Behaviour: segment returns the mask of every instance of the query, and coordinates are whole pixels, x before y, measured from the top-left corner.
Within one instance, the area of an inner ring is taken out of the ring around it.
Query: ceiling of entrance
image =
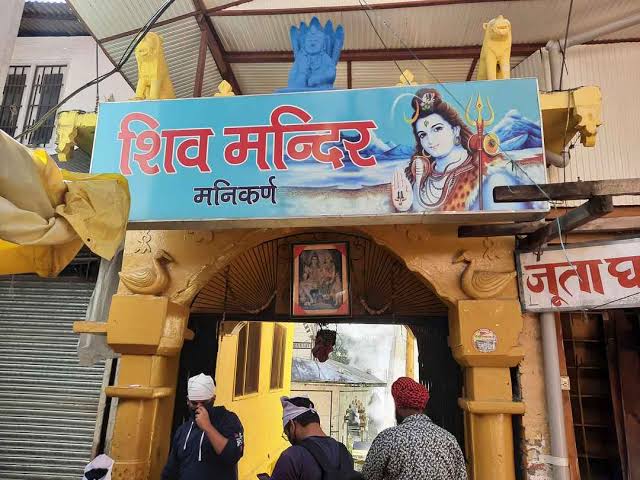
[[[349,269],[352,312],[354,319],[389,315],[442,317],[447,315],[447,307],[425,284],[398,259],[383,247],[366,238],[352,235],[329,233],[316,233],[292,236],[264,243],[238,256],[227,268],[215,275],[196,297],[191,310],[197,313],[233,313],[243,315],[257,315],[264,312],[274,313],[279,317],[288,316],[290,302],[292,259],[292,245],[299,243],[348,242],[349,247]]]
[[[285,86],[292,59],[288,28],[315,15],[323,22],[329,19],[344,26],[346,32],[345,45],[337,71],[336,88],[389,86],[398,83],[399,69],[410,68],[420,83],[473,80],[483,34],[482,23],[500,14],[509,18],[513,26],[512,62],[516,63],[540,48],[549,40],[564,37],[570,1],[545,0],[337,0],[176,0],[153,29],[164,37],[164,47],[177,97],[189,97],[193,95],[201,33],[201,27],[213,31],[212,43],[205,67],[203,95],[212,95],[222,78],[232,79],[243,94],[270,93]],[[118,60],[138,29],[145,24],[164,0],[67,0],[112,60]],[[574,0],[570,34],[580,33],[637,12],[640,6],[637,0]],[[640,25],[601,38],[597,41],[619,40],[637,41],[640,36]],[[132,56],[122,72],[133,85],[137,78],[136,62]]]

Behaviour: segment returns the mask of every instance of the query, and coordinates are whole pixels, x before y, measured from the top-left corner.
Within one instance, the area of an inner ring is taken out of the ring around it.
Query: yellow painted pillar
[[[523,357],[523,350],[518,344],[518,338],[523,326],[519,303],[515,300],[462,300],[450,311],[450,345],[457,361],[465,367],[463,398],[459,398],[459,406],[465,411],[465,439],[467,455],[470,462],[470,478],[477,480],[515,480],[514,451],[512,429],[512,415],[524,414],[524,403],[513,401],[511,381],[509,368],[517,365]]]
[[[417,380],[415,373],[414,365],[415,359],[415,351],[414,347],[415,337],[410,329],[406,327],[406,335],[407,333],[406,342],[406,376]]]
[[[168,298],[143,295],[114,295],[107,325],[107,343],[117,352],[121,354],[116,385],[106,389],[107,396],[118,398],[110,455],[116,461],[112,476],[113,480],[158,480],[167,457],[170,443],[168,439],[171,428],[180,351],[185,337],[189,333],[186,329],[189,311],[186,307],[170,302]]]

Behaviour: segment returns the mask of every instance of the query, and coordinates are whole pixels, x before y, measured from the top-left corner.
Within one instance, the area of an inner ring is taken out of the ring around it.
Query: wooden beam
[[[373,3],[366,5],[361,4],[336,6],[318,6],[312,7],[248,9],[227,10],[215,13],[216,16],[244,16],[275,15],[290,15],[328,13],[347,12],[354,11],[394,9],[424,7],[430,7],[454,5],[492,3],[500,2],[507,3],[516,3],[524,0],[416,0],[412,1],[401,1],[394,3]]]
[[[557,238],[560,234],[568,232],[610,212],[614,209],[611,196],[594,196],[584,204],[572,210],[555,221],[550,222],[535,232],[530,234],[525,238],[517,242],[518,249],[522,251],[532,251],[553,239]]]
[[[542,221],[530,222],[524,222],[504,224],[472,225],[463,225],[458,228],[458,237],[462,238],[477,237],[484,237],[507,236],[522,235],[532,233],[547,224],[543,219]]]
[[[417,48],[410,51],[406,49],[380,49],[358,50],[343,50],[340,57],[340,61],[388,61],[415,60],[414,55],[419,59],[453,59],[458,58],[465,59],[478,57],[482,46],[476,45],[474,46],[446,47]],[[230,63],[288,63],[293,61],[293,53],[289,51],[266,51],[246,52],[239,51],[235,52],[226,52],[225,58]],[[512,56],[527,56],[541,48],[545,44],[516,44],[512,46]]]
[[[194,97],[201,97],[203,85],[206,60],[207,40],[205,31],[201,31],[200,45],[199,50],[197,67],[196,71],[196,75],[194,87]]]
[[[228,62],[225,58],[225,52],[210,17],[204,14],[205,8],[202,0],[193,0],[195,6],[203,14],[197,17],[198,24],[207,37],[207,41],[210,51],[222,78],[230,83],[235,94],[240,95],[242,94],[240,86]]]
[[[352,63],[353,62],[349,61],[347,63],[347,87],[348,89],[352,89]]]
[[[479,59],[479,57],[474,57],[470,66],[466,79],[466,81],[471,81],[478,61]]]
[[[591,197],[609,195],[613,196],[626,195],[640,195],[640,178],[588,181],[570,182],[534,185],[503,186],[495,187],[493,191],[494,202],[523,202],[551,200],[574,200],[587,199]]]
[[[458,227],[458,236],[461,238],[484,237],[510,236],[523,235],[533,233],[541,227],[547,225],[551,222],[556,222],[548,217],[546,221],[532,222],[524,222],[505,224],[471,225],[466,225]],[[607,217],[595,219],[586,224],[572,230],[572,233],[581,234],[620,233],[624,232],[628,233],[640,231],[640,217],[617,217],[608,215]]]
[[[205,10],[205,13],[209,15],[217,13],[229,8],[252,2],[254,0],[236,0],[225,4],[210,8]]]

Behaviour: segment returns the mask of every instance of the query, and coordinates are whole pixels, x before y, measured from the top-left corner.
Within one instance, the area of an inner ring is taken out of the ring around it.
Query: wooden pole
[[[579,207],[572,210],[555,221],[550,222],[546,225],[518,242],[518,249],[524,251],[532,251],[562,234],[562,232],[567,232],[587,223],[592,220],[613,211],[613,201],[611,196],[595,196]]]
[[[495,187],[493,191],[494,202],[525,202],[550,200],[574,200],[587,199],[595,196],[640,195],[640,178],[625,179],[570,182],[534,185],[503,186]]]

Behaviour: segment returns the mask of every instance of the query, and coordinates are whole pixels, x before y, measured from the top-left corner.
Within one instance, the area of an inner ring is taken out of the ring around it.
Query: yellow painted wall
[[[245,453],[239,464],[239,480],[255,480],[258,473],[266,473],[270,474],[281,452],[290,445],[282,436],[282,410],[280,400],[281,395],[289,395],[291,384],[291,373],[294,324],[279,324],[287,329],[284,358],[284,380],[282,389],[270,390],[271,361],[273,342],[274,323],[264,322],[262,326],[260,358],[259,386],[258,393],[250,394],[242,397],[234,398],[235,375],[238,335],[224,334],[221,339],[217,358],[216,375],[217,392],[215,404],[224,406],[238,415],[243,425],[245,433]]]

